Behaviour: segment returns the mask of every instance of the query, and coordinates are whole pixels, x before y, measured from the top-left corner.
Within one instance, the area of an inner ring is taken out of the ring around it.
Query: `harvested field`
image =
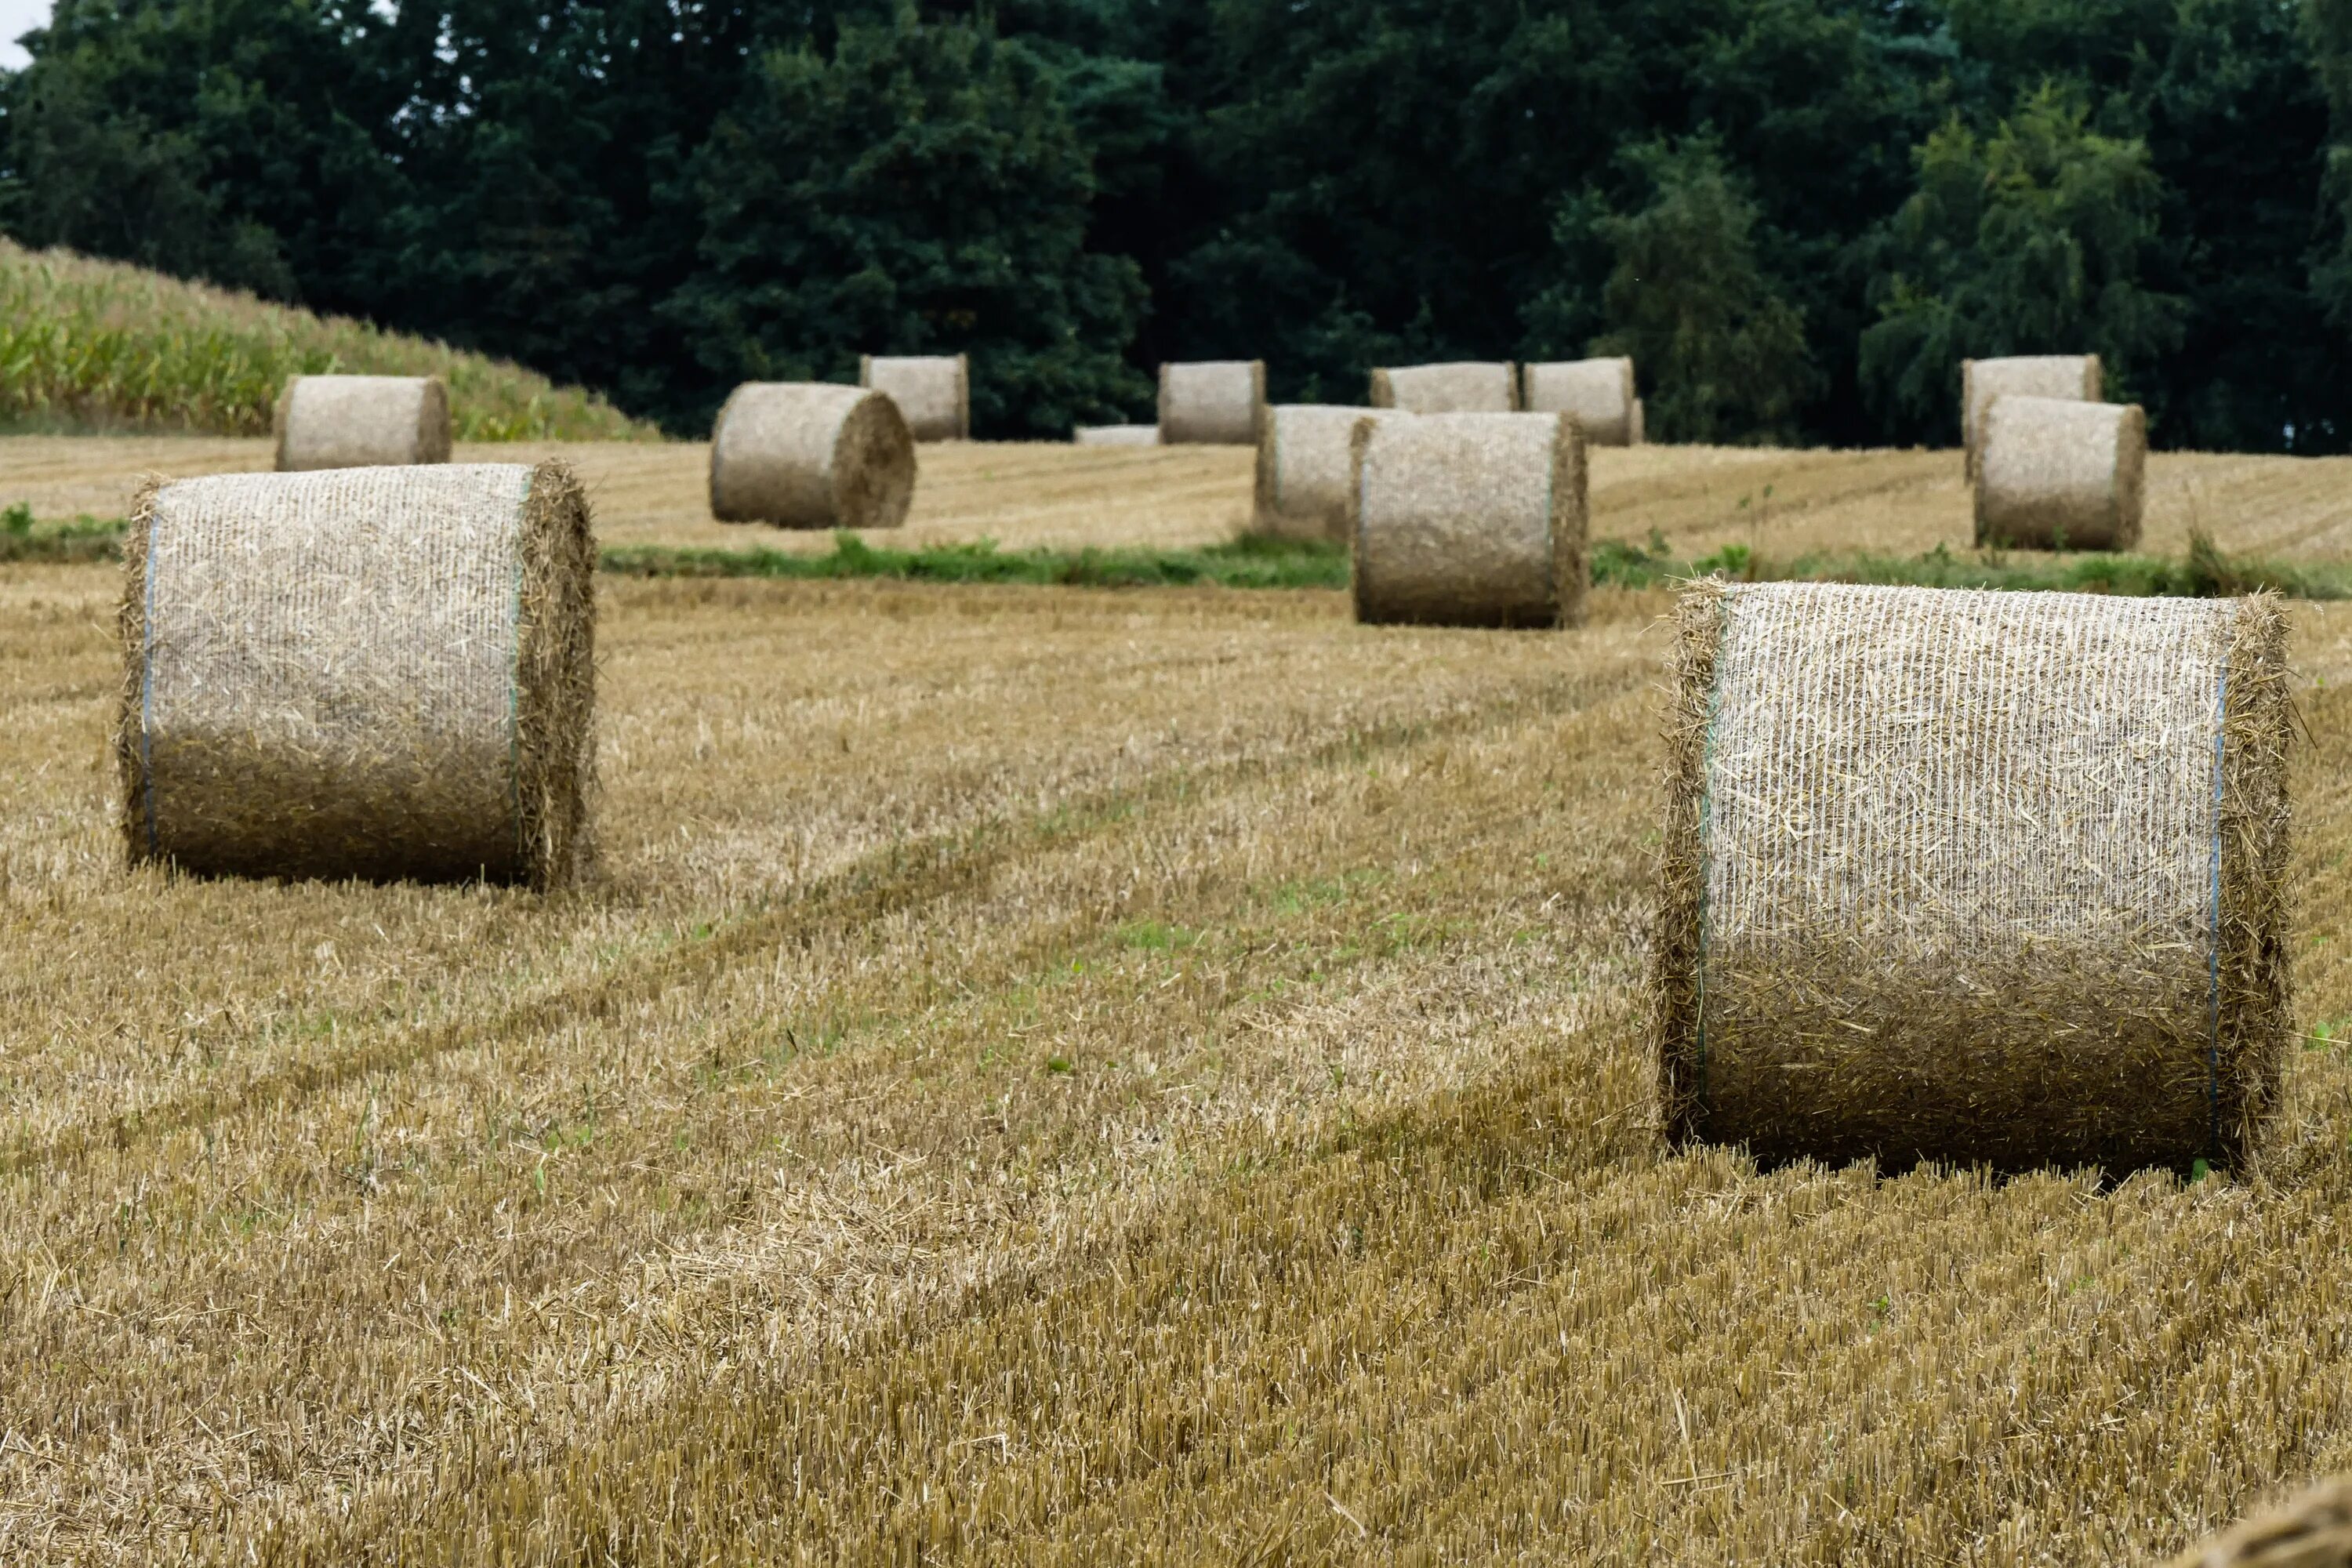
[[[1853,549],[1892,553],[1969,548],[1975,532],[1958,452],[1792,450],[1659,446],[1591,449],[1591,537],[1641,542],[1655,528],[1683,560],[1742,542],[1776,559]],[[914,507],[903,530],[868,534],[869,542],[907,547],[991,538],[1006,548],[1129,545],[1195,546],[1227,540],[1250,522],[1255,455],[1248,447],[1103,448],[1046,444],[938,443],[922,447]],[[2144,551],[2177,556],[2200,526],[2225,551],[2287,561],[2335,561],[2352,555],[2352,459],[2158,453],[2148,458]],[[560,456],[583,476],[605,543],[823,551],[830,537],[712,522],[707,505],[708,446],[691,443],[459,443],[455,461],[533,461]],[[206,437],[0,437],[0,507],[25,500],[41,520],[122,516],[141,472],[183,475],[269,468],[269,444]]]
[[[181,880],[123,869],[106,813],[113,571],[45,565],[0,574],[0,909],[12,961],[0,970],[0,1556],[15,1561],[519,1563],[957,1558],[1011,1563],[1453,1560],[1509,1552],[1587,1562],[2130,1563],[2177,1550],[2283,1483],[2352,1465],[2352,1067],[2351,607],[2297,605],[2301,1049],[2273,1156],[2250,1182],[1758,1168],[1727,1151],[1667,1155],[1652,1136],[1638,997],[1658,808],[1664,595],[1596,592],[1580,630],[1519,635],[1355,627],[1343,595],[613,580],[602,584],[603,881],[549,900],[501,889]]]

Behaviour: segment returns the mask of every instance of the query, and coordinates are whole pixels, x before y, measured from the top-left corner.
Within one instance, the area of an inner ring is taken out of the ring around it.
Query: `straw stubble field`
[[[2352,1091],[2347,752],[2352,607],[2297,605],[2302,1026],[2273,1155],[2250,1181],[1756,1168],[1734,1153],[1663,1152],[1651,1131],[1639,989],[1657,817],[1665,595],[1596,593],[1591,626],[1558,636],[1355,627],[1340,595],[636,581],[604,584],[603,873],[579,893],[187,880],[121,868],[104,765],[115,574],[101,567],[13,567],[0,581],[0,910],[13,962],[0,968],[0,1558],[301,1563],[1001,1561],[1457,1560],[2126,1563],[2174,1549],[2280,1483],[2352,1464]]]

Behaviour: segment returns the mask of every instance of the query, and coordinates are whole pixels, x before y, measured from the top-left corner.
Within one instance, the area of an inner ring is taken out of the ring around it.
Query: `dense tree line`
[[[2352,448],[2352,0],[999,0],[994,5],[681,0],[62,0],[25,70],[0,78],[0,224],[18,238],[143,262],[509,355],[688,431],[739,378],[847,374],[858,352],[971,351],[982,431],[1036,435],[1149,409],[1149,367],[1162,358],[1265,356],[1277,396],[1360,400],[1367,365],[1429,358],[1635,354],[1654,433],[1670,438],[1950,441],[1961,356],[2094,348],[2166,445],[2312,451]]]

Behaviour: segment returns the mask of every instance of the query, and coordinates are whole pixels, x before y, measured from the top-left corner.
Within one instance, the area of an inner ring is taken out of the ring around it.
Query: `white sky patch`
[[[50,16],[52,0],[0,0],[0,68],[19,69],[28,63],[30,58],[16,41],[22,33],[46,26]]]

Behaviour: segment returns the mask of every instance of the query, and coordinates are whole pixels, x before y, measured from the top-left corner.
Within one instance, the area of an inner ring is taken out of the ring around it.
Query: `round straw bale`
[[[1159,381],[1158,427],[1161,443],[1249,445],[1257,443],[1265,407],[1265,366],[1262,361],[1161,363]]]
[[[1354,488],[1353,432],[1364,420],[1399,417],[1391,411],[1333,405],[1297,405],[1269,406],[1257,454],[1254,531],[1267,536],[1339,542],[1349,539],[1349,499]]]
[[[1631,415],[1628,446],[1639,446],[1645,444],[1646,439],[1643,400],[1637,398],[1633,402]]]
[[[1555,415],[1444,415],[1359,421],[1354,436],[1356,481],[1350,495],[1354,602],[1359,621],[1539,627],[1580,620],[1587,580],[1585,451],[1580,433],[1570,416]]]
[[[969,369],[967,356],[861,357],[859,385],[884,393],[898,405],[913,439],[919,442],[969,439],[970,434]]]
[[[2217,601],[1794,584],[1699,584],[1682,598],[1669,722],[1667,811],[1650,980],[1662,1124],[1675,1140],[1744,1143],[1760,1159],[1939,1161],[1994,1167],[2242,1164],[2274,1104],[2290,1016],[2284,902],[2290,726],[2283,614],[2271,595]]]
[[[1462,362],[1374,369],[1370,374],[1370,404],[1375,407],[1421,414],[1458,413],[1506,413],[1518,410],[1518,378],[1513,363]]]
[[[1623,357],[1531,364],[1523,367],[1523,406],[1529,412],[1567,413],[1578,417],[1588,445],[1624,447],[1639,443],[1633,361]]]
[[[555,462],[350,469],[299,475],[237,474],[151,484],[137,500],[126,541],[126,585],[120,616],[125,658],[115,746],[128,856],[205,874],[509,881],[547,889],[571,880],[586,847],[593,692],[593,548],[583,491],[567,467]]]
[[[1085,446],[1157,446],[1161,443],[1158,425],[1118,425],[1100,426],[1079,426],[1075,429],[1073,438],[1076,444]]]
[[[1995,400],[1986,411],[1974,504],[1977,543],[2023,548],[2128,550],[2139,542],[2147,435],[2140,407],[2006,395]]]
[[[2259,1512],[2174,1559],[2169,1568],[2352,1568],[2352,1479],[2338,1478],[2315,1486],[2280,1507]]]
[[[273,410],[277,470],[286,472],[346,468],[442,463],[450,458],[452,433],[446,389],[440,378],[348,375],[299,375],[289,378]]]
[[[887,529],[901,525],[908,509],[916,479],[916,458],[908,425],[892,398],[881,392],[825,384],[749,383],[738,386],[721,408],[713,432],[709,475],[710,506],[715,519],[726,522],[767,522],[783,528]]]
[[[1993,399],[2006,395],[2096,402],[2102,399],[2103,374],[2099,355],[2021,356],[1962,361],[1962,435],[1966,477],[1973,480],[1979,470],[1984,413]]]

